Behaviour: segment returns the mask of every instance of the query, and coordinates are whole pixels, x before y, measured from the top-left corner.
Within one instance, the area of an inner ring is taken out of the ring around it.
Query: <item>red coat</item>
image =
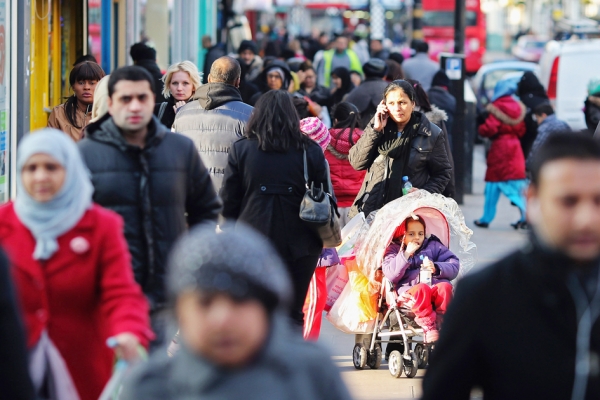
[[[0,207],[0,244],[8,254],[21,309],[27,332],[27,345],[31,349],[38,341],[44,328],[64,359],[82,400],[96,400],[110,377],[115,353],[105,345],[106,338],[127,331],[135,334],[144,346],[153,336],[149,326],[148,306],[140,288],[134,280],[129,254],[123,234],[123,222],[117,214],[95,205],[87,211],[76,226],[58,238],[59,249],[48,261],[33,260],[35,240],[31,233],[19,220],[15,213],[13,203]]]
[[[325,152],[325,156],[330,166],[331,179],[337,201],[338,207],[351,207],[360,189],[367,170],[357,171],[349,164],[348,155],[352,144],[349,140],[349,129],[342,130],[338,129],[330,129],[331,141]],[[363,133],[360,129],[356,128],[353,134],[353,143],[356,143]]]
[[[519,138],[523,136],[526,130],[524,120],[526,109],[522,103],[517,101],[510,96],[505,96],[498,99],[486,107],[490,114],[483,124],[479,126],[479,135],[490,138],[492,142],[487,158],[487,168],[485,181],[494,182],[525,179],[525,161]]]

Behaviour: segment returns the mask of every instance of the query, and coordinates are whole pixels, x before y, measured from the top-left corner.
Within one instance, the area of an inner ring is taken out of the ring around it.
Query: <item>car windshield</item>
[[[454,11],[425,11],[423,16],[422,21],[424,27],[454,27]],[[477,13],[474,11],[466,11],[466,26],[477,26]]]
[[[493,96],[494,90],[497,83],[502,79],[510,75],[521,75],[525,72],[523,70],[513,69],[501,69],[491,71],[486,74],[483,79],[483,91],[482,95],[480,99],[483,105],[487,104]]]

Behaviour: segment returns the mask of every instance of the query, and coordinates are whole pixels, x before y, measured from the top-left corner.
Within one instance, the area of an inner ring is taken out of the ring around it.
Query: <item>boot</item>
[[[437,320],[437,316],[434,311],[426,317],[415,317],[415,321],[418,325],[422,327],[424,332],[424,343],[433,343],[437,341],[439,337],[439,332],[436,325]]]

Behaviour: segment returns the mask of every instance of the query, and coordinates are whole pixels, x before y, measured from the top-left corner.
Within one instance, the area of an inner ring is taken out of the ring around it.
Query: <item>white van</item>
[[[591,78],[600,76],[600,39],[581,39],[583,40],[551,41],[546,45],[545,52],[540,61],[540,77],[554,108],[558,118],[568,123],[573,130],[586,129],[583,110],[584,102],[587,97],[587,85]]]

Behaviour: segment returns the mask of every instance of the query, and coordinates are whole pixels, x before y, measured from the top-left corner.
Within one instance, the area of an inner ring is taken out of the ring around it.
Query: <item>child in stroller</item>
[[[452,286],[450,281],[456,278],[460,269],[459,259],[433,234],[427,237],[425,220],[419,216],[414,214],[409,217],[397,228],[392,241],[386,250],[382,266],[384,276],[394,284],[394,289],[399,295],[399,301],[415,315],[414,321],[424,329],[424,343],[432,343],[438,340],[439,332],[439,327],[452,295]],[[419,278],[421,269],[431,270],[432,276],[431,288],[427,283],[422,283]]]

